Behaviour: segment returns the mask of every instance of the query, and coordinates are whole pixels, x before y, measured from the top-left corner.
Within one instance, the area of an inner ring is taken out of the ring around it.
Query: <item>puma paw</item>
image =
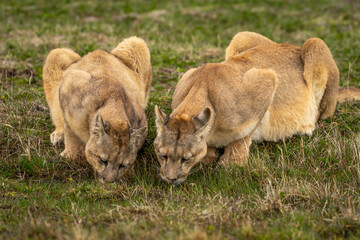
[[[74,151],[65,149],[65,150],[60,153],[60,155],[63,159],[64,158],[72,160],[75,160],[81,162],[85,157],[85,153],[82,151]]]
[[[71,159],[75,159],[78,155],[78,154],[72,152],[65,149],[65,150],[60,153],[60,156],[63,158]]]
[[[54,146],[63,144],[64,142],[64,130],[55,130],[54,132],[50,134],[50,138],[51,142]]]
[[[220,164],[226,167],[228,166],[235,165],[239,166],[243,166],[247,165],[248,161],[248,155],[243,155],[237,154],[231,153],[233,154],[225,154],[220,157]]]

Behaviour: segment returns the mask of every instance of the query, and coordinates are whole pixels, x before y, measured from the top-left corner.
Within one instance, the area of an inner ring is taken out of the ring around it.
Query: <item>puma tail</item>
[[[344,102],[350,100],[360,100],[360,89],[355,87],[339,87],[338,92],[338,97],[337,102]]]

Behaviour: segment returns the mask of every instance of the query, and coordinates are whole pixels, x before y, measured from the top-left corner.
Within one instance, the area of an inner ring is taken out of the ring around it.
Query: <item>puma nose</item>
[[[171,183],[173,183],[178,179],[176,178],[172,178],[174,179],[169,179]]]
[[[101,183],[105,183],[105,178],[103,177],[98,177],[99,182]]]

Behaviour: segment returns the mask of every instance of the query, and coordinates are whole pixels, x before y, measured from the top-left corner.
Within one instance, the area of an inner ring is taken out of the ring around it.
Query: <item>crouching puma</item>
[[[308,39],[301,47],[288,44],[278,44],[259,34],[250,32],[240,32],[235,36],[226,50],[226,60],[220,63],[211,63],[195,69],[191,69],[184,74],[176,86],[172,103],[172,112],[169,117],[155,105],[157,136],[154,143],[157,156],[161,166],[160,175],[164,180],[170,183],[179,183],[184,181],[187,177],[191,168],[198,162],[210,162],[218,158],[216,148],[224,148],[224,153],[220,159],[222,164],[234,163],[240,165],[246,165],[251,141],[276,141],[297,134],[304,134],[311,135],[318,119],[324,119],[333,115],[338,98],[343,101],[348,96],[360,99],[358,89],[350,88],[338,90],[339,80],[339,71],[327,46],[323,41],[317,38]]]
[[[152,70],[150,60],[150,52],[144,40],[136,37],[131,37],[124,40],[109,53],[102,50],[95,50],[82,57],[70,49],[55,49],[50,52],[46,60],[43,71],[44,89],[51,116],[56,129],[50,136],[52,144],[56,145],[64,141],[65,149],[60,156],[72,159],[85,157],[94,169],[100,181],[111,182],[120,178],[132,168],[136,158],[137,152],[144,142],[147,135],[147,120],[145,114],[152,76]]]

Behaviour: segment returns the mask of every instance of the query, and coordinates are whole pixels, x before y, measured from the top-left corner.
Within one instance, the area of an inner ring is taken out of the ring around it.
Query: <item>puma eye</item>
[[[122,164],[120,164],[118,168],[119,170],[125,168],[126,166]]]
[[[101,157],[99,157],[99,162],[105,165],[105,167],[108,163],[109,162]]]
[[[166,155],[161,155],[160,157],[165,160],[169,159],[168,158],[168,156]]]
[[[182,158],[181,161],[181,163],[187,162],[190,158]]]

